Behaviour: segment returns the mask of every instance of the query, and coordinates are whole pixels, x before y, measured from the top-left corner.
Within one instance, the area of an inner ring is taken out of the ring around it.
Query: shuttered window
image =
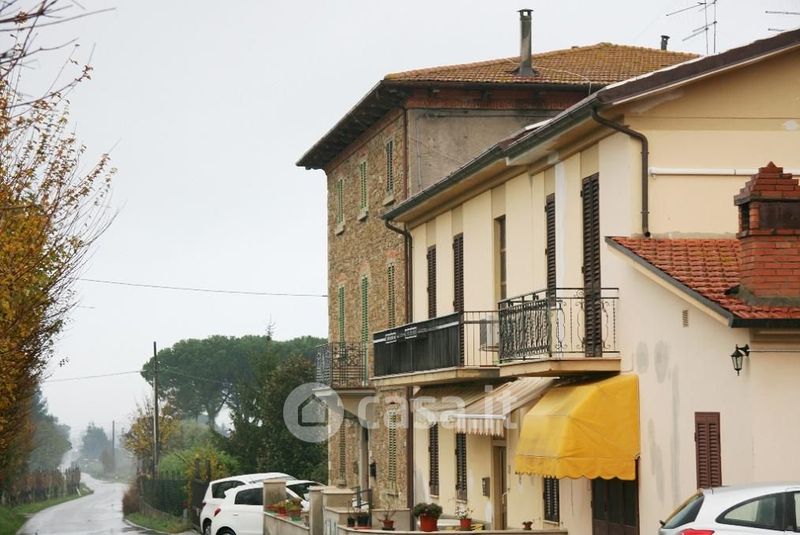
[[[436,307],[436,249],[435,245],[428,248],[427,255],[427,264],[428,286],[427,290],[428,294],[428,318],[435,318],[437,314]]]
[[[453,237],[453,270],[454,278],[453,283],[454,293],[453,308],[455,312],[464,312],[464,249],[463,234],[460,233]],[[465,362],[464,341],[464,326],[462,321],[459,327],[459,364],[463,366]]]
[[[337,290],[338,318],[338,341],[342,344],[345,340],[345,304],[344,287],[340,286]]]
[[[546,223],[546,271],[547,289],[549,296],[554,296],[556,287],[556,238],[555,215],[555,195],[551,194],[546,197],[545,205]]]
[[[388,457],[387,478],[393,489],[396,484],[397,478],[397,430],[399,418],[399,409],[395,407],[389,409],[387,414],[388,424],[388,444],[387,451]]]
[[[367,181],[367,165],[366,161],[359,163],[360,194],[360,208],[364,211],[367,207],[367,198],[368,200],[367,191],[368,184]]]
[[[506,252],[506,221],[505,216],[495,219],[495,257],[496,287],[497,295],[501,300],[507,298],[507,275]]]
[[[369,312],[368,301],[368,288],[369,286],[368,279],[365,275],[361,280],[361,342],[364,343],[368,342],[369,334],[369,327],[368,316]]]
[[[343,221],[343,180],[339,179],[336,183],[336,223],[340,225]]]
[[[396,306],[395,273],[395,264],[390,264],[387,268],[387,306],[388,316],[387,320],[389,329],[396,326]]]
[[[716,412],[696,412],[695,417],[695,436],[696,448],[697,488],[707,488],[722,485],[721,468],[720,414]]]
[[[456,433],[456,448],[455,452],[456,462],[456,497],[460,500],[467,500],[467,450],[466,433]]]
[[[429,429],[429,489],[431,494],[435,495],[439,495],[439,428],[438,423],[433,425]]]
[[[585,307],[585,328],[584,337],[585,353],[587,357],[597,357],[602,356],[601,294],[600,247],[599,202],[599,175],[595,174],[584,179],[581,193],[583,210],[583,268]]]
[[[393,140],[389,140],[386,145],[386,190],[387,194],[393,193],[394,189],[393,159],[394,155],[394,144]]]
[[[346,426],[342,425],[339,430],[338,456],[339,458],[338,474],[341,482],[346,482],[346,474],[345,470],[346,460]]]
[[[543,492],[544,520],[552,522],[559,522],[559,480],[551,477],[543,477]]]

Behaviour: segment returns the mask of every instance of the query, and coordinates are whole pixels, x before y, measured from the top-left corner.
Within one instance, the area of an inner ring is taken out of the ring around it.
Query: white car
[[[222,502],[225,496],[227,490],[247,484],[254,483],[259,483],[271,479],[282,479],[293,480],[294,478],[288,474],[277,472],[266,472],[268,473],[247,474],[234,476],[211,481],[208,486],[203,501],[203,505],[199,517],[199,522],[203,535],[210,535],[210,530],[213,514],[218,504]]]
[[[800,531],[800,483],[777,484],[757,484],[703,489],[694,494],[678,507],[662,525],[658,535],[774,535],[785,532],[790,533]]]
[[[253,483],[229,489],[225,494],[225,498],[214,508],[210,529],[210,535],[263,535],[263,483]]]
[[[286,482],[287,499],[298,499],[301,501],[301,505],[303,512],[307,512],[309,509],[309,488],[315,486],[325,486],[320,483],[309,480],[294,480]]]

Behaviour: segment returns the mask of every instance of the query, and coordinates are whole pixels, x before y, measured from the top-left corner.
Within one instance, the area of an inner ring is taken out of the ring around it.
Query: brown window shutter
[[[428,319],[437,317],[436,306],[436,246],[432,246],[428,248],[427,257],[428,293]]]
[[[453,245],[454,279],[453,283],[454,293],[453,308],[455,312],[464,312],[464,259],[463,234],[460,233],[453,237]],[[465,362],[464,349],[464,327],[462,322],[459,328],[459,364],[463,366]]]
[[[584,179],[582,191],[583,221],[583,265],[585,312],[585,353],[587,357],[602,357],[601,293],[600,246],[599,209],[599,175],[595,174]]]
[[[438,424],[434,424],[429,429],[429,485],[430,493],[434,495],[439,495],[439,455]]]
[[[721,468],[720,418],[719,412],[696,412],[695,417],[695,432],[697,475],[697,488],[706,488],[722,485]]]
[[[547,291],[550,296],[554,295],[556,287],[556,238],[555,215],[555,195],[551,194],[546,197],[545,207],[546,217],[546,257]]]
[[[456,433],[456,498],[460,500],[467,500],[467,455],[466,434],[462,433]]]
[[[551,477],[543,477],[543,485],[544,519],[553,522],[559,522],[560,513],[559,510],[559,480]]]

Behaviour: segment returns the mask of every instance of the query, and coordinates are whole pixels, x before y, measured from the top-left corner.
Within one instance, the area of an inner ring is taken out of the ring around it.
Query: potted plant
[[[348,515],[346,520],[347,524],[347,527],[353,528],[356,524],[356,511],[353,505],[351,504],[348,509]]]
[[[287,499],[286,502],[287,502],[286,507],[287,513],[291,518],[292,520],[299,521],[302,517],[302,508],[300,500],[296,499]]]
[[[530,531],[532,530],[532,521],[524,521],[522,522],[523,526],[523,530]]]
[[[359,511],[356,515],[356,527],[369,527],[370,523],[370,513],[367,511]]]
[[[435,503],[430,503],[420,502],[414,506],[413,512],[414,516],[419,518],[420,530],[426,532],[430,532],[437,531],[437,522],[442,513],[442,507]]]
[[[287,504],[288,500],[282,500],[276,504],[277,508],[277,511],[278,515],[283,516],[287,516]]]
[[[396,512],[396,506],[395,501],[393,497],[386,497],[385,501],[385,508],[382,513],[381,520],[383,525],[382,529],[386,531],[394,531],[394,522],[393,517]]]
[[[468,531],[471,529],[472,519],[471,515],[473,511],[465,504],[458,504],[456,507],[456,515],[460,522],[460,529],[463,531]]]

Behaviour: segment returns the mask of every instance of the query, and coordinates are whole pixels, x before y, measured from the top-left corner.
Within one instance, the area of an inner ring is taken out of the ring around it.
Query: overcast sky
[[[387,72],[513,56],[519,54],[518,8],[533,8],[533,52],[604,42],[658,47],[661,33],[671,35],[670,49],[706,53],[704,36],[682,41],[705,22],[702,9],[666,14],[698,4],[688,0],[523,1],[421,0],[254,1],[80,0],[87,11],[114,6],[115,10],[42,31],[42,41],[79,37],[83,60],[92,52],[93,77],[71,94],[72,112],[78,135],[94,155],[113,147],[112,162],[119,170],[113,188],[112,208],[119,214],[98,244],[82,277],[119,282],[265,292],[326,294],[325,189],[323,172],[295,168],[295,161]],[[221,335],[263,334],[272,322],[277,338],[327,334],[326,299],[318,297],[266,297],[184,292],[109,285],[80,281],[76,285],[80,303],[58,345],[56,359],[70,358],[65,366],[53,369],[44,390],[51,412],[80,432],[90,420],[110,430],[111,420],[126,428],[136,402],[151,394],[145,382],[136,374],[72,381],[65,379],[138,370],[152,354],[152,341],[164,348],[182,339]],[[800,0],[717,0],[717,51],[800,25],[800,16],[765,14],[765,10],[800,12]],[[57,61],[44,59],[29,76],[54,75]]]

